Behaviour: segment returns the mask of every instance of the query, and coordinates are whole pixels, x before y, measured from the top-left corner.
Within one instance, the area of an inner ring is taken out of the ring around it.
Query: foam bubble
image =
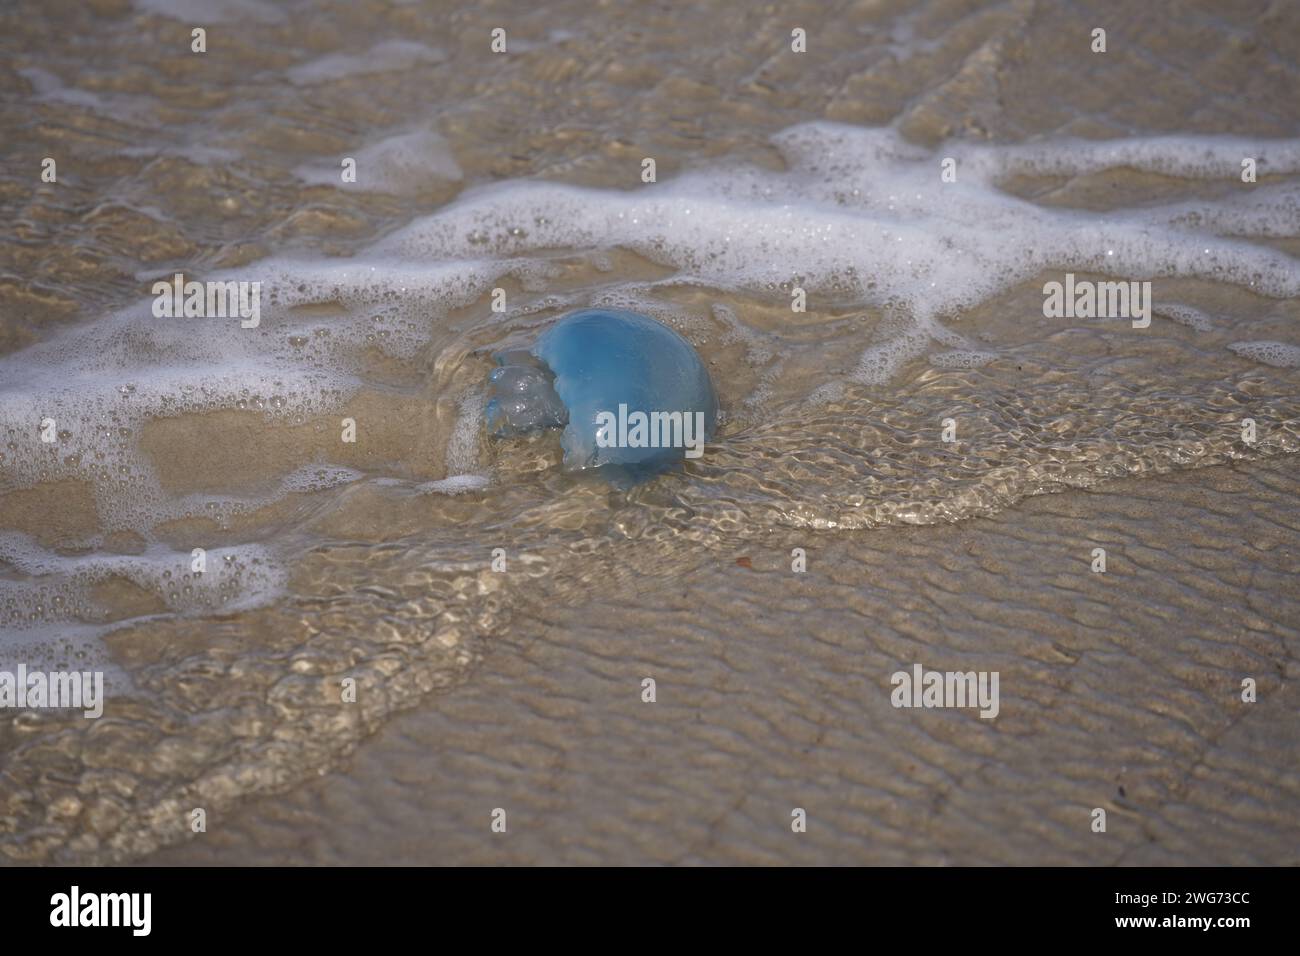
[[[963,349],[936,353],[932,353],[929,357],[930,364],[940,368],[961,369],[970,369],[982,367],[996,360],[998,354],[990,352]]]
[[[1237,342],[1228,345],[1229,350],[1240,356],[1271,366],[1285,368],[1293,368],[1300,367],[1300,346],[1276,341],[1261,340]]]
[[[115,622],[101,620],[103,614],[94,596],[95,589],[114,578],[135,585],[160,613],[191,615],[263,607],[281,594],[287,579],[282,563],[264,546],[254,544],[207,549],[202,572],[193,571],[194,553],[176,551],[154,544],[138,555],[102,554],[71,556],[47,551],[21,534],[0,532],[0,561],[30,580],[0,580],[0,630],[11,636],[25,634],[28,644],[39,638],[48,640],[71,629],[81,631],[81,643],[112,627]]]
[[[227,410],[256,410],[272,421],[294,423],[337,410],[361,385],[357,373],[368,348],[406,359],[429,341],[432,323],[451,309],[471,303],[513,264],[471,260],[425,264],[364,258],[348,261],[272,259],[240,271],[212,276],[212,281],[249,281],[262,283],[261,320],[257,328],[242,328],[239,318],[155,318],[149,299],[0,360],[0,466],[6,486],[21,488],[64,478],[90,482],[102,529],[145,532],[161,522],[200,515],[221,521],[262,506],[284,492],[247,499],[207,495],[169,496],[162,488],[152,465],[137,444],[146,422],[182,414]],[[300,306],[337,305],[339,313],[324,319],[300,312]],[[39,439],[40,422],[53,420],[59,441],[50,445]]]
[[[325,490],[358,481],[364,477],[362,473],[354,469],[339,466],[321,465],[311,465],[302,467],[285,477],[281,484],[283,490],[290,492],[313,492]]]
[[[17,72],[31,83],[36,101],[77,107],[126,122],[155,122],[155,104],[146,97],[132,94],[99,92],[68,85],[54,73],[38,67],[21,68]]]
[[[450,476],[444,479],[429,482],[419,485],[416,490],[426,493],[434,493],[450,495],[455,495],[485,490],[491,483],[486,476],[474,474],[460,474]]]
[[[309,164],[298,167],[294,174],[308,183],[396,194],[415,193],[444,182],[460,180],[463,175],[446,140],[437,133],[429,130],[417,130],[395,134],[379,140],[355,153],[357,177],[355,183],[344,183],[341,178],[342,168],[337,160],[322,164]]]
[[[406,70],[420,64],[442,62],[446,56],[441,50],[413,41],[398,39],[379,42],[362,54],[331,53],[290,68],[285,73],[294,85],[310,85],[333,81],[365,74]]]
[[[230,23],[250,20],[261,23],[279,23],[285,21],[285,14],[272,3],[261,0],[133,0],[134,7],[139,11],[163,16],[193,24],[214,23]]]
[[[342,169],[338,164],[300,166],[295,171],[304,181],[322,185],[402,195],[417,193],[439,183],[459,181],[463,175],[447,141],[432,130],[416,130],[409,133],[394,134],[356,152],[356,183],[344,183],[341,175]]]
[[[1202,311],[1193,307],[1174,303],[1169,303],[1152,308],[1155,315],[1167,318],[1201,332],[1209,331],[1212,327],[1212,321],[1208,315]]]
[[[1245,142],[1237,139],[1160,137],[1114,142],[1074,142],[998,147],[952,144],[932,152],[905,142],[896,131],[811,122],[774,137],[790,168],[783,172],[741,168],[696,172],[635,192],[604,191],[537,182],[510,183],[468,191],[459,201],[397,233],[383,244],[396,256],[441,260],[479,255],[522,256],[548,248],[628,248],[717,288],[771,296],[785,295],[796,268],[805,289],[906,315],[911,328],[891,342],[874,344],[864,352],[852,377],[864,383],[881,383],[924,349],[924,338],[939,335],[933,319],[959,313],[1047,269],[1087,270],[1129,279],[1199,277],[1234,283],[1277,298],[1300,295],[1300,274],[1294,258],[1213,230],[1216,223],[1235,236],[1293,228],[1293,205],[1256,203],[1234,210],[1221,203],[1185,204],[1101,214],[1037,206],[1001,191],[999,180],[1018,172],[1075,174],[1125,165],[1188,176],[1219,175],[1238,164]],[[1248,144],[1273,172],[1300,170],[1300,141]],[[943,183],[938,172],[941,157],[957,158],[958,182]],[[634,308],[637,304],[605,298],[596,304]],[[1189,215],[1200,207],[1206,218]]]

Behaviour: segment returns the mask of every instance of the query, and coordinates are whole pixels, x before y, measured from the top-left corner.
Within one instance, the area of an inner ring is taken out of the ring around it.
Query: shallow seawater
[[[1107,7],[1047,2],[795,4],[741,18],[719,6],[362,3],[204,3],[208,53],[190,52],[191,4],[105,1],[85,7],[36,4],[0,12],[0,209],[7,224],[0,258],[0,667],[105,669],[111,690],[103,719],[25,712],[0,720],[0,859],[19,862],[130,861],[189,839],[197,858],[220,839],[191,839],[189,810],[242,819],[222,860],[251,859],[274,814],[248,798],[311,799],[307,780],[388,776],[387,818],[403,820],[415,789],[472,821],[465,773],[512,784],[553,835],[512,859],[541,861],[596,812],[651,822],[660,811],[619,815],[621,792],[571,818],[537,794],[618,773],[645,728],[622,716],[588,729],[581,773],[548,775],[567,686],[526,667],[535,646],[593,700],[633,652],[701,695],[718,733],[654,738],[657,758],[684,764],[678,783],[648,782],[656,806],[722,813],[754,758],[793,788],[835,794],[834,763],[781,762],[757,742],[765,726],[794,753],[836,736],[822,726],[875,714],[878,731],[853,731],[848,752],[887,764],[889,797],[849,803],[874,816],[904,806],[879,833],[828,811],[849,848],[796,858],[979,862],[980,827],[943,834],[913,818],[936,786],[985,773],[968,815],[990,815],[1000,793],[1037,783],[1061,805],[1095,806],[1070,780],[1123,773],[1069,737],[1074,716],[1130,742],[1150,809],[1178,803],[1222,717],[1209,682],[1251,667],[1288,677],[1296,646],[1293,456],[1300,448],[1300,13],[1283,5],[1144,4],[1110,29],[1110,53],[1093,55],[1079,10],[1105,24]],[[704,359],[721,404],[720,426],[703,456],[635,486],[563,472],[558,432],[489,441],[482,424],[494,354],[531,345],[562,314],[585,307],[637,310],[680,332]],[[888,673],[921,652],[1015,675],[1037,721],[1010,706],[995,738],[947,736],[916,760],[888,757]],[[611,837],[573,860],[780,860],[759,827],[738,826],[717,854],[685,823],[680,854]],[[257,318],[157,315],[153,286],[174,277],[261,285]],[[1150,283],[1149,317],[1045,316],[1044,285],[1076,281]],[[1128,608],[1154,592],[1130,582],[1104,598],[1086,564],[1099,543],[1168,584],[1157,610]],[[1170,491],[1185,512],[1118,504],[1124,522],[1085,507],[1121,477]],[[1237,845],[1284,846],[1295,782],[1273,781],[1273,801]],[[737,556],[774,575],[796,547],[812,553],[814,573],[761,588],[735,577]],[[1112,666],[1077,684],[1052,670],[1087,646]],[[360,795],[321,816],[341,833],[373,813]],[[1017,842],[1020,862],[1069,858],[1052,835]],[[1267,738],[1294,752],[1297,722],[1273,705]],[[1046,566],[1067,552],[1078,560],[1024,588],[1016,561]],[[1185,715],[1190,738],[1145,722],[1152,711]],[[1141,683],[1144,666],[1174,674],[1154,704]],[[1215,509],[1236,508],[1250,541],[1215,544],[1233,525]],[[1089,643],[1079,628],[1125,628],[1115,647]],[[391,728],[402,711],[432,769]],[[1073,503],[1046,515],[1031,499],[1053,491]],[[517,780],[488,766],[513,745]],[[502,732],[490,733],[492,689],[502,692]],[[808,29],[810,53],[790,53],[791,27]],[[745,709],[743,693],[802,706]],[[453,861],[486,859],[448,834]],[[1171,838],[1171,860],[1210,862]],[[508,29],[508,53],[489,52],[494,26]],[[1171,627],[1208,644],[1159,644]],[[1258,469],[1234,486],[1215,465]],[[44,158],[57,160],[58,182],[41,182]],[[1169,762],[1139,760],[1143,738]],[[859,766],[844,785],[872,786]]]

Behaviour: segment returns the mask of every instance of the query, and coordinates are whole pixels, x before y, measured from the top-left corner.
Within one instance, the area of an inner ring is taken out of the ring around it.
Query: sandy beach
[[[318,2],[98,0],[0,10],[0,237],[0,668],[103,674],[103,716],[45,707],[0,709],[0,864],[1300,865],[1300,546],[1300,7],[1284,2],[1069,3],[1049,0],[739,4]],[[635,487],[563,470],[557,433],[497,439],[484,432],[485,383],[498,351],[526,348],[561,315],[586,307],[634,309],[677,331],[700,355],[721,401],[719,431],[700,457]],[[997,702],[899,706],[897,674],[996,676]],[[186,314],[185,280],[232,285],[228,310]],[[1104,313],[1109,284],[1126,291],[1122,313]],[[1098,308],[1075,308],[1082,287],[1099,288]]]

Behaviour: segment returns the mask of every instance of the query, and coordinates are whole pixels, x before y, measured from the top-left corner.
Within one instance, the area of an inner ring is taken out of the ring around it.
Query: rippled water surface
[[[132,861],[603,862],[1297,862],[1297,630],[1295,457],[1300,448],[1300,7],[1285,3],[1097,3],[490,4],[104,1],[10,5],[0,15],[0,664],[105,669],[111,694],[103,719],[10,711],[0,723],[0,849],[8,862]],[[556,316],[587,306],[635,309],[676,328],[702,355],[721,399],[722,425],[702,459],[632,489],[562,473],[557,435],[495,441],[483,435],[484,382],[496,351],[529,345]],[[914,662],[1003,672],[998,720],[889,708],[889,673]],[[155,316],[151,286],[175,275],[262,284],[260,319]],[[1044,317],[1044,283],[1150,281],[1151,320]],[[475,840],[503,803],[529,822],[507,850]],[[789,807],[809,804],[824,828],[790,847]],[[1089,842],[1088,810],[1111,808],[1110,843]],[[663,702],[649,719],[638,695],[653,673]],[[1243,676],[1259,680],[1256,709],[1238,701]],[[208,810],[212,830],[193,840],[192,808]],[[1089,571],[1094,547],[1112,554],[1106,576]],[[1107,53],[1090,51],[1093,27],[1108,28]],[[788,570],[794,548],[809,554],[808,574]],[[808,53],[790,52],[794,27],[808,31]],[[490,52],[492,28],[507,30],[507,53]]]

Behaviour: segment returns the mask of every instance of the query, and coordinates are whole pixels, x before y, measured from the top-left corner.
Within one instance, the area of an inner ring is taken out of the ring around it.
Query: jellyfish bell
[[[498,365],[489,378],[490,399],[485,413],[490,434],[507,436],[560,426],[564,469],[578,471],[609,466],[652,470],[681,460],[699,458],[717,426],[718,402],[710,377],[694,348],[679,333],[640,313],[614,309],[587,309],[570,313],[542,334],[531,349],[506,351],[495,357]]]

